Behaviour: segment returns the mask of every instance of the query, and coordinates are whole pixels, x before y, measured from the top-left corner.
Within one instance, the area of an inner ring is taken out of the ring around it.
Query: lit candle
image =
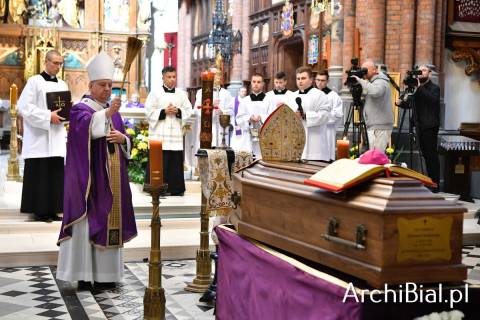
[[[336,141],[337,145],[337,160],[340,159],[345,158],[349,158],[349,141],[345,138],[342,140],[338,140]]]
[[[13,111],[14,110],[17,103],[17,86],[14,84],[12,84],[10,88],[10,107]]]
[[[162,146],[162,142],[158,140],[149,140],[150,150],[150,185],[159,187],[163,185],[163,163]]]
[[[201,80],[204,81],[213,81],[215,76],[215,73],[211,71],[205,71],[201,72]]]

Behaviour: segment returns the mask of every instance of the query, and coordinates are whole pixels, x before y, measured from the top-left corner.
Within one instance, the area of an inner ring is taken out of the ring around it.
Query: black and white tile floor
[[[148,265],[144,263],[126,263],[123,283],[114,290],[100,291],[78,291],[68,283],[55,280],[55,267],[47,266],[20,268],[0,268],[0,319],[8,319],[17,320],[26,319],[31,320],[60,319],[89,320],[111,319],[118,320],[143,319],[143,299],[145,287],[148,283]],[[162,284],[165,290],[166,300],[166,320],[214,319],[212,307],[198,302],[201,295],[184,291],[186,284],[194,278],[195,260],[164,261]]]
[[[55,280],[55,266],[44,266],[17,268],[0,268],[0,319],[23,320],[67,319],[82,320],[100,320],[107,319],[120,320],[143,319],[143,297],[148,280],[148,265],[144,263],[126,263],[123,283],[113,290],[103,291],[78,291],[68,283]],[[182,260],[178,261],[165,261],[163,267],[162,284],[165,290],[166,300],[166,320],[185,320],[190,319],[201,320],[214,319],[213,307],[198,302],[200,295],[185,291],[185,286],[195,277],[195,260]],[[480,247],[466,246],[463,250],[463,262],[468,268],[468,280],[470,284],[480,285]]]

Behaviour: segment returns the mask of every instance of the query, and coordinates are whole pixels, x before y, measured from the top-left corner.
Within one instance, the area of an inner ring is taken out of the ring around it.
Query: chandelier
[[[218,52],[220,53],[223,59],[227,62],[231,61],[232,57],[232,50],[233,44],[235,40],[234,33],[232,30],[232,26],[228,23],[228,16],[224,9],[223,0],[215,0],[215,10],[212,17],[212,28],[209,34],[208,41],[208,45],[210,49],[211,53],[211,57],[215,57]]]

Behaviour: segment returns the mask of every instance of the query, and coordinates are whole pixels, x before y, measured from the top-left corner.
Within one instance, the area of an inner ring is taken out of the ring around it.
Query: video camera
[[[358,85],[357,80],[352,76],[356,76],[362,79],[363,78],[367,75],[368,71],[368,69],[359,67],[359,59],[357,58],[352,58],[351,61],[351,69],[346,71],[347,75],[348,75],[347,79],[345,83],[349,88],[353,86]]]
[[[417,69],[417,67],[416,67],[412,70],[410,70],[406,72],[406,76],[403,82],[407,88],[414,88],[418,86],[418,75],[419,77],[422,73],[422,71]]]
[[[368,69],[359,67],[359,58],[351,58],[351,69],[345,72],[348,74],[346,82],[343,84],[348,87],[353,99],[354,104],[358,106],[362,104],[361,98],[363,90],[361,84],[352,76],[356,76],[362,79],[367,75]]]
[[[417,69],[418,67],[414,67],[413,69],[406,72],[406,76],[403,82],[405,86],[404,90],[401,94],[399,98],[402,102],[399,106],[404,109],[408,109],[412,108],[412,100],[418,86],[418,76],[422,75],[422,71]]]

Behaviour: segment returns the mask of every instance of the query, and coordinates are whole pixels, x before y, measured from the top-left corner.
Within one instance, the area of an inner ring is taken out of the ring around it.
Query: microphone
[[[302,105],[302,99],[300,97],[296,97],[296,99],[295,100],[298,106],[298,109],[297,110],[300,114],[303,120],[304,118],[305,120],[305,117]]]

